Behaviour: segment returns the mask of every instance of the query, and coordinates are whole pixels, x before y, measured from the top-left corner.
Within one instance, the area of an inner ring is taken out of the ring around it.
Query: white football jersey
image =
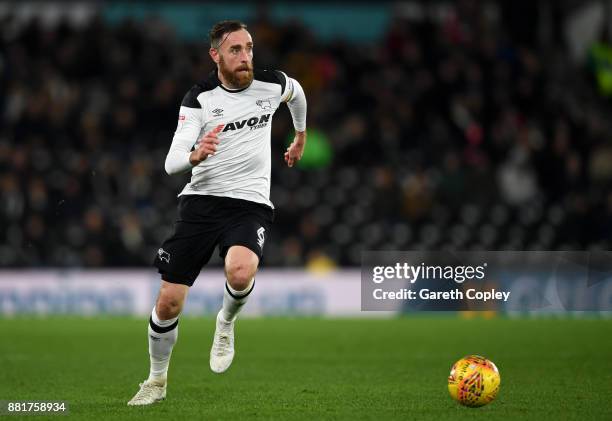
[[[254,70],[254,80],[246,89],[230,90],[221,85],[215,69],[206,80],[193,86],[184,98],[180,108],[178,124],[166,163],[166,169],[170,174],[169,166],[176,165],[177,156],[180,161],[178,169],[192,171],[191,181],[187,184],[179,195],[189,194],[214,195],[247,200],[273,206],[269,198],[270,192],[271,160],[271,131],[272,117],[281,102],[287,102],[292,98],[295,81],[279,71]],[[188,161],[188,153],[195,148],[197,141],[220,124],[225,125],[218,135],[219,143],[216,153],[193,168]]]

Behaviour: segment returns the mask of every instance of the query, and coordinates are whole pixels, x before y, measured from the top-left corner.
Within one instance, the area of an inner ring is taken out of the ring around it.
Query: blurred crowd
[[[267,265],[359,265],[361,251],[379,249],[536,250],[610,248],[612,236],[612,156],[610,103],[599,97],[587,70],[570,62],[562,45],[549,49],[515,41],[500,22],[473,11],[434,22],[394,20],[384,38],[374,45],[353,45],[341,40],[322,42],[297,21],[278,25],[263,18],[247,23],[255,41],[255,66],[281,69],[302,83],[309,101],[308,127],[325,134],[334,152],[330,166],[316,169],[285,169],[281,154],[292,128],[289,112],[282,108],[274,119],[272,143],[272,200],[277,208],[274,229],[265,253]],[[81,28],[64,23],[49,28],[36,21],[16,28],[8,17],[0,26],[0,267],[137,266],[150,265],[160,244],[171,231],[176,214],[176,196],[190,176],[167,176],[163,163],[173,135],[181,99],[193,83],[203,78],[212,68],[204,29],[201,43],[187,43],[175,37],[172,29],[159,20],[127,21],[113,27],[98,19]]]

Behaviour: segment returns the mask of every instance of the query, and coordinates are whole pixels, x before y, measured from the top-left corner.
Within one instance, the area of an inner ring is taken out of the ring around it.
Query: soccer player
[[[148,405],[165,398],[168,367],[173,347],[177,341],[179,316],[189,289],[217,246],[224,261],[226,279],[222,307],[216,318],[216,327],[210,357],[210,369],[216,373],[223,373],[229,368],[234,356],[234,324],[237,315],[253,291],[256,272],[261,258],[266,237],[274,218],[273,206],[269,199],[271,163],[271,117],[283,101],[288,105],[296,132],[294,139],[284,154],[285,163],[291,168],[302,156],[306,140],[306,98],[300,83],[279,71],[253,70],[253,40],[245,25],[238,21],[221,21],[211,29],[209,55],[218,67],[203,81],[193,86],[183,99],[179,112],[178,125],[165,162],[165,169],[169,175],[191,171],[191,180],[179,195],[178,214],[173,235],[159,248],[155,261],[162,279],[159,294],[149,321],[148,334],[150,361],[150,374],[128,405]]]

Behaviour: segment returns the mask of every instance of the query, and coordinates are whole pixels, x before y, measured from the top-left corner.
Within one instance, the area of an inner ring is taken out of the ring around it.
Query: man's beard
[[[223,57],[220,57],[219,66],[219,70],[223,77],[227,82],[230,86],[227,87],[234,89],[241,89],[245,88],[249,86],[253,80],[253,70],[252,65],[243,64],[233,71],[227,68],[223,59]],[[242,70],[248,70],[246,71],[240,71]]]

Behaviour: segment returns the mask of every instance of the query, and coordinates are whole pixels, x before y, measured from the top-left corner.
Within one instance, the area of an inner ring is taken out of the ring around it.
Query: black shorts
[[[274,210],[269,206],[245,200],[223,197],[200,195],[183,195],[179,197],[178,216],[173,235],[164,242],[158,252],[154,264],[165,281],[192,286],[202,267],[208,263],[217,244],[221,258],[224,258],[230,246],[241,245],[250,249],[261,259],[263,255],[263,247],[274,218]]]

